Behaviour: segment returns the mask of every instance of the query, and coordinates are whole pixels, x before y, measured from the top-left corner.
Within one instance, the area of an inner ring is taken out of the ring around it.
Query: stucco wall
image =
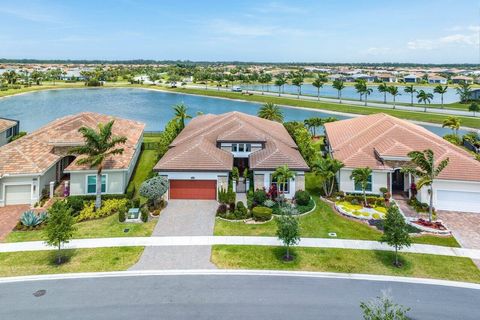
[[[265,190],[269,190],[271,183],[271,176],[274,171],[254,171],[254,188],[256,189],[265,188]],[[295,191],[300,189],[304,190],[305,186],[304,178],[304,172],[296,172],[296,178],[290,180],[289,185],[290,185],[289,192],[284,194],[286,198],[290,199],[294,197]],[[298,183],[299,185],[297,189],[297,179],[298,175],[303,175],[299,179]],[[263,187],[261,184],[261,177],[263,174]]]
[[[339,190],[350,193],[357,193],[362,192],[355,190],[355,185],[354,181],[350,178],[351,172],[352,174],[353,169],[348,168],[344,168],[340,170],[338,178],[339,186]],[[381,194],[379,189],[383,187],[387,187],[387,178],[388,172],[384,171],[373,171],[372,176],[372,191],[366,193],[375,194]]]
[[[56,179],[56,165],[53,165],[44,175],[40,177],[40,193],[46,186],[47,190],[49,190],[49,185],[51,181],[55,181]]]
[[[107,184],[105,193],[110,194],[120,194],[124,193],[125,187],[125,171],[110,171],[106,170],[102,173],[107,175]],[[74,172],[70,173],[70,195],[86,195],[87,175],[95,175],[95,172]]]

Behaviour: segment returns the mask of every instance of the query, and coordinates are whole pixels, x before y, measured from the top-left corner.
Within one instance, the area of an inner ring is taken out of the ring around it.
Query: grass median
[[[306,248],[297,247],[292,250],[296,260],[289,262],[283,262],[282,257],[285,253],[285,249],[281,247],[241,246],[215,245],[212,250],[212,261],[218,268],[227,269],[254,269],[275,270],[331,272],[371,274],[411,277],[431,278],[480,283],[480,271],[470,259],[454,257],[420,254],[401,253],[400,260],[404,265],[400,268],[393,267],[394,253],[387,251],[376,251],[340,249]]]

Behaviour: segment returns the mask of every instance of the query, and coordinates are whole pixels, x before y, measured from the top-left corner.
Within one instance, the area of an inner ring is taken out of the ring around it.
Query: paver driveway
[[[439,219],[443,221],[446,225],[452,232],[455,237],[462,247],[474,249],[480,249],[480,215],[473,213],[456,212],[446,211],[439,211],[437,214]]]
[[[0,207],[0,241],[5,239],[8,234],[10,233],[17,223],[22,213],[29,209],[29,205],[11,205],[13,206]]]
[[[215,212],[218,205],[216,201],[202,200],[170,200],[166,209],[162,211],[157,224],[153,232],[152,236],[209,236],[213,235],[215,220]],[[171,269],[210,269],[216,267],[210,262],[211,250],[211,246],[175,246],[171,247],[147,247],[144,251],[138,263],[131,268],[134,270]]]

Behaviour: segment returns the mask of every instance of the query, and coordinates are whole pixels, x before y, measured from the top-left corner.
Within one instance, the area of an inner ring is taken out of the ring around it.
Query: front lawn
[[[68,260],[59,266],[54,263],[57,252],[55,250],[49,251],[0,253],[0,276],[15,276],[62,273],[85,272],[93,272],[122,271],[126,270],[138,261],[143,251],[143,247],[114,247],[116,248],[72,249],[62,251]]]
[[[219,268],[228,269],[255,269],[312,271],[350,273],[377,274],[397,276],[431,278],[480,283],[480,271],[470,259],[454,257],[421,254],[401,253],[400,257],[403,265],[400,269],[393,266],[394,253],[386,251],[353,250],[347,249],[295,248],[291,249],[296,259],[291,262],[283,262],[282,257],[285,253],[285,249],[281,247],[213,245],[211,261]]]
[[[142,150],[138,161],[132,177],[128,186],[127,191],[131,191],[134,188],[135,191],[134,196],[138,196],[138,192],[141,184],[145,181],[152,171],[154,167],[158,161],[158,150]]]
[[[151,235],[156,224],[157,220],[152,220],[146,223],[122,223],[118,221],[118,213],[101,219],[80,222],[75,224],[76,230],[73,237],[74,239],[89,238],[121,237],[147,236]],[[44,240],[45,238],[42,230],[35,230],[33,231],[12,231],[5,240],[5,242],[12,242],[33,241]],[[125,233],[125,229],[129,229],[129,231]]]

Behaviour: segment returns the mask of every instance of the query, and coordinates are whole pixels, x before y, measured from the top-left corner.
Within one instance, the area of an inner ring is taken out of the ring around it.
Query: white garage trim
[[[436,190],[436,203],[435,207],[440,210],[460,211],[467,212],[480,212],[480,192],[465,191],[453,190]]]

